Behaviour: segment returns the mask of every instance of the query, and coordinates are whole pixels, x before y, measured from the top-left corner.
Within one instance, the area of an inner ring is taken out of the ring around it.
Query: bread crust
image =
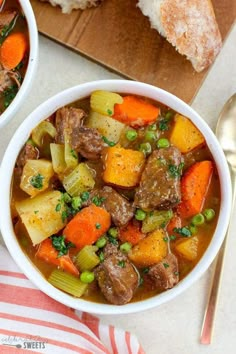
[[[152,26],[158,30],[176,49],[181,54],[186,56],[188,60],[190,60],[194,68],[198,73],[205,69],[214,61],[222,46],[222,41],[221,36],[215,16],[211,0],[150,0],[152,1],[139,0],[138,5],[144,14],[149,16]],[[154,10],[156,13],[152,14]]]
[[[104,0],[41,0],[39,1],[48,2],[52,4],[50,5],[57,6],[57,5],[60,6],[62,8],[62,12],[65,13],[70,13],[73,9],[77,9],[84,10],[91,7],[97,6]]]
[[[160,8],[162,25],[164,29],[167,40],[177,49],[180,54],[186,55],[191,62],[195,70],[199,72],[203,70],[211,64],[221,49],[222,43],[220,32],[216,21],[214,11],[211,2],[208,0],[165,0]]]

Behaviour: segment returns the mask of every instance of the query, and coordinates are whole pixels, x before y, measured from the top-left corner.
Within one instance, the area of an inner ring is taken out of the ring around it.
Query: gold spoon
[[[223,108],[221,112],[217,123],[216,130],[216,135],[221,145],[224,152],[230,168],[232,176],[233,198],[233,202],[231,214],[231,221],[233,216],[234,205],[236,194],[235,190],[236,176],[236,92],[226,103]],[[208,300],[204,316],[200,340],[201,344],[211,344],[214,321],[217,304],[222,273],[227,239],[227,236],[230,229],[230,225],[229,225],[227,233],[221,248],[215,261],[214,262],[214,269],[212,277],[212,281]]]

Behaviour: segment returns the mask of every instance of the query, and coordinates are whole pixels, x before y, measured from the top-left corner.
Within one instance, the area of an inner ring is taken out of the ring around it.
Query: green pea
[[[77,197],[73,197],[72,200],[71,205],[74,210],[79,210],[77,209],[81,208],[82,204],[82,201],[80,197],[78,195]]]
[[[130,141],[134,141],[136,139],[138,135],[136,131],[134,130],[127,130],[126,133],[126,138]]]
[[[99,248],[102,248],[106,245],[107,241],[106,237],[104,236],[102,236],[97,240],[95,245]]]
[[[153,131],[147,131],[145,134],[145,140],[150,142],[155,141],[157,137],[155,132]]]
[[[165,115],[165,118],[168,119],[172,118],[173,114],[173,112],[171,111],[167,111]]]
[[[109,236],[114,237],[112,238],[116,238],[118,236],[118,232],[117,228],[113,227],[109,229],[108,232]]]
[[[165,138],[162,138],[158,140],[157,143],[157,147],[160,148],[166,148],[170,146],[169,140]]]
[[[128,253],[132,247],[131,243],[127,242],[124,243],[120,245],[120,250],[123,252]]]
[[[197,214],[193,217],[191,221],[192,225],[196,226],[204,224],[205,220],[204,216],[202,216],[204,215],[200,213],[198,214]]]
[[[84,283],[90,283],[94,281],[95,277],[94,273],[90,271],[83,271],[80,275],[80,280]]]
[[[139,149],[139,151],[143,152],[144,155],[150,154],[152,152],[152,148],[150,143],[148,142],[140,144]]]
[[[135,219],[141,221],[143,221],[146,217],[146,212],[141,209],[137,209],[135,213]]]
[[[215,216],[215,212],[214,209],[205,209],[203,212],[203,214],[205,217],[207,221],[211,221]]]
[[[190,224],[189,229],[191,233],[191,235],[193,235],[197,234],[198,231],[196,226],[195,225],[191,225]]]

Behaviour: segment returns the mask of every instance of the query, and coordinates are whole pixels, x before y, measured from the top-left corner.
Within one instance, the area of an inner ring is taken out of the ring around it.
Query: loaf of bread
[[[53,6],[57,6],[58,5],[62,8],[62,12],[65,13],[69,13],[74,9],[79,9],[84,10],[91,7],[97,6],[104,0],[40,0],[46,2],[50,2]]]
[[[155,29],[172,44],[179,53],[186,56],[188,60],[190,60],[194,69],[198,72],[200,72],[209,66],[214,60],[221,48],[222,44],[222,40],[212,5],[211,0],[139,0],[137,6],[140,8],[144,15],[149,17],[151,25]]]

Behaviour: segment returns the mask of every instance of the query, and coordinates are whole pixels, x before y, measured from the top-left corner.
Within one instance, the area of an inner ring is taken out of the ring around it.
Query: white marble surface
[[[199,343],[200,330],[209,286],[211,267],[204,276],[182,295],[168,303],[156,308],[142,313],[123,316],[100,316],[103,322],[115,325],[131,331],[137,335],[147,354],[220,354],[224,353],[231,354],[236,353],[236,256],[236,239],[235,235],[236,221],[234,219],[229,238],[222,284],[217,313],[213,341],[210,346],[204,346]],[[112,79],[119,78],[119,76],[65,48],[45,38],[40,35],[40,53],[38,73],[30,94],[24,105],[17,113],[13,121],[0,132],[0,162],[7,145],[16,128],[33,109],[47,98],[64,89],[80,83],[98,79]],[[192,106],[198,111],[214,131],[218,115],[224,102],[236,91],[236,25],[227,39],[221,52],[194,100]]]

